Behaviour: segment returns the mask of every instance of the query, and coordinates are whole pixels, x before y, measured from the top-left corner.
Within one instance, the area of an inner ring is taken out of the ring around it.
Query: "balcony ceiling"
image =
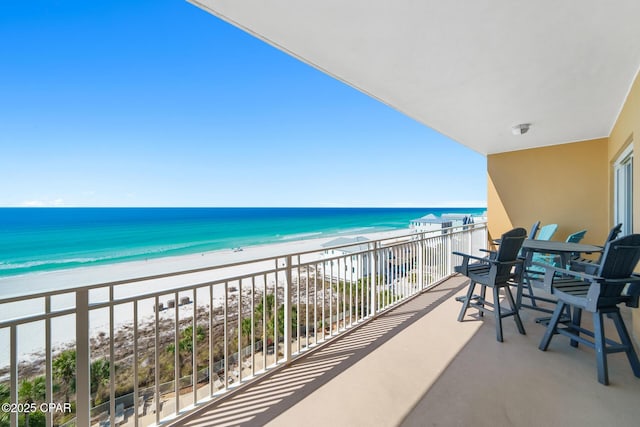
[[[321,1],[281,0],[190,0],[191,2],[293,56],[371,96],[477,152],[489,154],[609,136],[640,66],[640,0],[583,0],[579,2],[490,0],[461,2],[405,0],[329,0]],[[530,131],[524,135],[514,136],[510,128],[521,123],[532,123]]]

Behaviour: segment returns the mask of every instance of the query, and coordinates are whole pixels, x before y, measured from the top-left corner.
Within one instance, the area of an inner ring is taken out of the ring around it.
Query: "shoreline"
[[[364,236],[370,240],[376,240],[412,234],[409,228],[367,233],[340,234],[310,239],[293,240],[284,242],[247,246],[238,251],[233,248],[181,255],[173,255],[149,259],[79,267],[42,272],[35,272],[13,276],[0,277],[0,299],[21,296],[53,290],[71,290],[78,287],[99,285],[106,283],[138,279],[139,278],[209,267],[223,267],[229,264],[257,262],[257,260],[296,253],[322,251],[322,245],[340,237]],[[5,290],[10,286],[14,292]]]
[[[349,237],[364,236],[370,240],[387,239],[411,234],[411,230],[407,228],[378,232],[349,234],[244,247],[240,252],[228,249],[186,255],[170,256],[142,261],[132,261],[103,265],[83,267],[0,278],[0,320],[23,317],[44,311],[43,298],[3,304],[1,299],[21,295],[26,296],[51,289],[70,291],[52,299],[52,307],[74,306],[74,288],[135,279],[181,271],[187,271],[205,267],[221,267],[207,271],[121,284],[117,286],[116,299],[124,292],[128,295],[144,294],[146,290],[157,290],[168,289],[240,275],[249,274],[259,268],[265,268],[265,263],[273,263],[272,259],[293,253],[310,252],[310,256],[321,260],[322,245],[339,237]],[[20,360],[27,360],[44,350],[44,336],[38,321],[19,327]],[[53,348],[65,347],[73,341],[75,325],[72,315],[56,319]],[[108,324],[108,313],[99,314],[97,309],[95,317],[91,317],[91,336],[103,331]],[[143,298],[140,302],[139,320],[153,314],[153,302]],[[129,319],[129,315],[116,312],[115,334]],[[5,292],[3,288],[10,286],[14,293]],[[0,357],[0,368],[8,362]],[[0,334],[0,345],[7,338]],[[225,267],[229,264],[240,264]]]

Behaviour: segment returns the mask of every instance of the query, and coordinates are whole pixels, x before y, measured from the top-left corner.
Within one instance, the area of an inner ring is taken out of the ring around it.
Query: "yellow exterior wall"
[[[640,73],[634,83],[612,130],[609,138],[489,155],[487,159],[488,183],[488,212],[490,237],[497,238],[504,232],[516,226],[522,226],[528,230],[535,221],[540,220],[542,224],[559,223],[559,229],[553,240],[562,240],[569,234],[584,228],[588,230],[584,243],[602,244],[614,220],[613,197],[613,165],[618,156],[631,143],[635,154],[634,193],[634,232],[640,233]],[[633,329],[635,337],[640,341],[640,309],[634,309],[633,314]]]
[[[595,140],[489,155],[487,159],[488,181],[488,213],[490,237],[496,238],[506,231],[514,227],[525,227],[528,231],[534,222],[540,220],[542,224],[556,223],[560,226],[553,239],[564,240],[569,234],[584,229],[588,230],[583,243],[602,244],[606,237],[609,229],[609,170],[607,162],[608,148],[607,139]]]
[[[636,79],[627,98],[622,110],[613,128],[609,138],[608,157],[610,176],[609,180],[610,184],[609,200],[610,208],[610,222],[613,223],[613,186],[612,165],[619,155],[630,143],[633,144],[634,158],[634,169],[633,184],[634,192],[633,196],[634,230],[635,233],[640,233],[640,115],[640,73]],[[633,310],[633,328],[635,337],[640,341],[640,308]]]

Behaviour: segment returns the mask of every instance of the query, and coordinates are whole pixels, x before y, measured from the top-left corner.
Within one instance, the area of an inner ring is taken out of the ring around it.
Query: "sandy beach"
[[[0,298],[30,294],[50,290],[72,289],[76,287],[106,283],[216,266],[221,268],[207,271],[129,283],[117,287],[116,298],[207,282],[245,274],[274,267],[274,261],[255,262],[251,261],[296,253],[312,251],[305,260],[320,259],[321,245],[333,240],[338,236],[290,241],[266,245],[244,247],[241,251],[230,249],[193,254],[71,269],[0,278]],[[19,327],[19,338],[21,359],[44,348],[44,334],[41,322]],[[18,303],[0,304],[0,321],[44,311],[42,299],[38,304],[32,300]],[[63,346],[73,340],[75,327],[73,317],[54,319],[54,346]],[[108,329],[108,311],[92,313],[91,322],[91,334]],[[408,229],[357,235],[373,240],[409,234]],[[140,306],[140,318],[153,315],[153,300],[143,300]],[[54,307],[72,306],[74,294],[70,293],[56,298]],[[131,321],[131,314],[115,311],[116,326]],[[0,367],[8,362],[8,354],[0,353]],[[8,331],[0,332],[0,343],[8,340]],[[243,263],[225,269],[224,265]],[[356,236],[343,233],[343,238]],[[222,285],[215,292],[223,293]]]
[[[76,287],[99,284],[202,268],[248,262],[255,260],[296,253],[323,249],[321,245],[335,239],[337,235],[323,238],[287,241],[280,243],[243,247],[241,251],[230,249],[144,260],[92,266],[0,278],[0,299],[51,290],[72,289]],[[410,229],[404,229],[376,233],[358,234],[372,240],[410,234]],[[243,274],[254,268],[255,265],[233,266],[233,275]],[[187,283],[196,283],[197,273],[185,277]],[[229,273],[229,269],[220,269],[220,273],[226,273],[214,278],[221,278]],[[172,278],[172,287],[180,286],[176,278]],[[343,234],[344,237],[357,236],[354,234]],[[157,279],[158,284],[162,287],[162,279]],[[7,318],[0,312],[0,319]],[[208,273],[207,280],[211,280],[212,276]]]

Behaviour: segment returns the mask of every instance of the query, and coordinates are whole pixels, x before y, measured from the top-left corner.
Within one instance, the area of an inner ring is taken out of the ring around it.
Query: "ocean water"
[[[253,245],[338,235],[394,230],[408,227],[410,220],[429,214],[460,213],[481,215],[485,208],[0,208],[0,277],[87,266],[194,253]]]
[[[7,291],[12,292],[11,280],[18,275],[168,256],[296,240],[402,229],[408,228],[410,220],[429,214],[439,216],[445,213],[484,214],[485,208],[222,208],[0,208],[0,278],[4,278]],[[40,321],[18,327],[20,360],[32,360],[34,354],[44,349],[44,329]],[[32,314],[43,310],[42,301],[1,305],[3,289],[0,289],[0,320]],[[54,321],[52,340],[55,346],[73,342],[75,327],[73,316],[65,316]],[[0,329],[0,368],[8,365],[9,334],[8,328]],[[99,330],[107,330],[108,312],[99,312],[90,320],[93,335]],[[57,305],[73,306],[73,296],[66,295]],[[121,324],[131,320],[131,314],[120,313],[116,316]],[[141,308],[142,315],[152,313],[150,306]],[[25,276],[25,286],[29,286],[30,276]]]

